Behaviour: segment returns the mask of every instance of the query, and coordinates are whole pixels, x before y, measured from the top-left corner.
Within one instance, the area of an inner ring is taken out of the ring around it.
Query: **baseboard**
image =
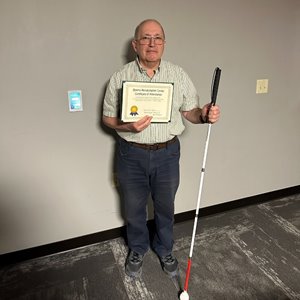
[[[1,267],[31,259],[70,250],[76,248],[93,244],[112,239],[123,236],[125,238],[125,226],[87,235],[66,240],[40,246],[22,250],[0,255],[0,267]],[[245,198],[224,203],[200,209],[199,214],[201,216],[206,216],[227,211],[230,210],[248,206],[265,202],[293,195],[300,193],[300,185],[291,187],[266,193]],[[180,213],[175,215],[175,223],[191,220],[195,217],[195,210]],[[153,221],[149,221],[150,225]]]
[[[244,198],[236,200],[231,201],[224,203],[202,208],[199,211],[199,216],[206,216],[224,212],[226,211],[248,206],[250,205],[254,205],[266,202],[293,195],[300,194],[300,185],[295,186],[278,190],[265,193]],[[189,211],[175,215],[175,221],[176,223],[184,221],[189,220],[195,217],[195,210],[191,210],[193,211]]]

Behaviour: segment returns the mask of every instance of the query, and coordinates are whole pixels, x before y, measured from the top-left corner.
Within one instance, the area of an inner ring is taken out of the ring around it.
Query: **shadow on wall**
[[[99,118],[98,122],[99,130],[105,134],[111,137],[114,144],[114,149],[109,159],[111,162],[110,170],[112,179],[115,184],[115,188],[119,198],[119,208],[120,216],[125,220],[124,210],[121,192],[118,187],[116,175],[116,145],[118,136],[116,132],[112,129],[104,125],[102,121],[103,103],[107,86],[109,82],[109,77],[100,92],[98,114]],[[124,46],[124,50],[122,56],[122,60],[124,65],[136,59],[136,55],[131,45],[132,39],[128,39]],[[119,93],[121,97],[121,90]]]
[[[13,184],[9,184],[9,182],[14,183],[14,178],[5,178],[8,180],[5,182],[0,184],[0,201],[1,205],[0,210],[0,256],[6,252],[6,247],[7,241],[9,241],[14,233],[22,230],[23,234],[26,234],[26,229],[19,216],[18,213],[21,210],[23,214],[26,214],[26,203],[20,203],[20,199],[22,199],[23,187],[18,186],[18,188]],[[1,265],[1,258],[0,260],[0,267]]]
[[[110,159],[111,163],[111,178],[114,180],[115,184],[116,191],[118,195],[119,199],[119,207],[120,215],[125,221],[125,209],[123,205],[122,196],[121,192],[118,186],[116,175],[116,148],[118,135],[113,129],[106,127],[103,123],[101,118],[103,110],[103,103],[107,86],[109,82],[109,77],[101,92],[101,95],[99,99],[99,129],[104,133],[111,136],[113,140],[114,144],[114,150],[111,155]],[[124,46],[124,50],[122,56],[123,63],[124,65],[136,59],[136,54],[132,47],[132,38],[126,42]],[[149,219],[153,219],[153,205],[150,197],[148,203],[148,215]],[[119,91],[119,98],[121,101],[121,91]]]
[[[124,50],[123,58],[124,64],[131,62],[131,61],[135,60],[136,56],[136,54],[132,47],[132,39],[129,39],[125,45]]]

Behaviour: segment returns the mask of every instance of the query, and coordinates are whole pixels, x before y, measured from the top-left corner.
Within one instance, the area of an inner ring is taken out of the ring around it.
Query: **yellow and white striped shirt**
[[[129,132],[117,132],[122,138],[128,141],[147,144],[153,144],[167,141],[180,134],[184,131],[185,127],[182,120],[181,111],[188,111],[199,106],[199,97],[193,83],[185,71],[180,67],[169,62],[162,60],[159,67],[152,78],[149,77],[146,72],[139,64],[137,59],[122,67],[122,69],[114,73],[110,79],[105,95],[103,109],[103,115],[110,117],[120,117],[120,106],[122,94],[122,81],[129,81],[156,82],[170,83],[174,83],[172,110],[171,117],[171,121],[167,123],[151,123],[151,125],[141,132],[137,133]]]

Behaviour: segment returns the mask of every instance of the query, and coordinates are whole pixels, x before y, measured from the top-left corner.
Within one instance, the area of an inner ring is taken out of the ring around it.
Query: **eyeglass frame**
[[[159,36],[145,36],[139,39],[136,39],[134,40],[140,43],[140,45],[149,45],[153,39],[154,44],[157,45],[163,45],[165,43],[165,39],[163,37]],[[143,41],[147,41],[147,43],[141,43],[142,39]],[[156,42],[159,41],[159,43]]]

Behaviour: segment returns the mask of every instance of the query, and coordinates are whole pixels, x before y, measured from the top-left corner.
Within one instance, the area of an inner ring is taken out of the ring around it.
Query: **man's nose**
[[[151,36],[149,43],[150,46],[154,46],[155,44],[155,39],[152,37]]]

